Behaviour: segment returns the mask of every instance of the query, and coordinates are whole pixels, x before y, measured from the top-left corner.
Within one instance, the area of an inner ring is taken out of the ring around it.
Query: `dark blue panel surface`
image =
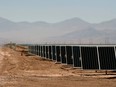
[[[56,52],[55,46],[52,46],[52,59],[55,60],[56,60],[56,54],[55,56]]]
[[[49,56],[49,52],[48,54],[49,50],[48,52],[48,46],[46,46],[46,58],[50,57]]]
[[[56,46],[56,58],[57,62],[61,62],[60,53],[60,46]]]
[[[73,46],[73,58],[74,64],[73,62],[74,66],[75,67],[81,67],[81,63],[80,54],[80,47],[78,46]]]
[[[98,57],[97,52],[97,47],[81,47],[81,51],[82,61],[82,68],[85,69],[99,69]]]
[[[72,46],[66,46],[67,59],[67,64],[73,64],[72,53]]]
[[[52,59],[51,50],[51,46],[49,46],[49,59]]]
[[[101,69],[108,70],[116,69],[116,64],[115,51],[114,47],[98,47],[99,53],[100,67]]]
[[[66,46],[61,46],[61,61],[62,63],[66,63]]]

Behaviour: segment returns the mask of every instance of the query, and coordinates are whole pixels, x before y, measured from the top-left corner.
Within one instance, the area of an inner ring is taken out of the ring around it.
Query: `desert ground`
[[[58,63],[48,60],[42,58],[38,56],[21,55],[21,50],[20,48],[16,48],[16,50],[11,49],[7,47],[0,47],[0,87],[116,87],[116,72],[114,71],[108,71],[108,75],[105,74],[105,71],[99,71],[95,72],[95,70],[84,70],[77,68],[72,68],[72,66]]]

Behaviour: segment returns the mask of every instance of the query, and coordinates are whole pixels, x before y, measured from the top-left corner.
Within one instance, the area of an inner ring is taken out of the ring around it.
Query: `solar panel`
[[[36,54],[36,45],[33,47],[35,47],[34,52],[35,56]]]
[[[43,46],[43,57],[47,56],[45,54],[45,46]]]
[[[72,46],[66,46],[66,50],[67,60],[67,64],[73,64],[72,53]]]
[[[56,60],[56,54],[55,56],[56,51],[55,50],[55,46],[52,46],[52,59],[55,60]]]
[[[38,55],[38,45],[36,45],[36,55]]]
[[[37,55],[37,45],[35,45],[35,55]]]
[[[81,67],[81,63],[80,54],[80,47],[78,46],[73,46],[73,66],[76,67]]]
[[[31,52],[33,55],[33,46],[31,46]]]
[[[41,44],[41,57],[43,57],[43,48]]]
[[[51,46],[49,46],[49,59],[52,59],[51,50]]]
[[[34,53],[36,56],[36,44],[34,47]]]
[[[99,69],[98,56],[97,51],[97,47],[83,47],[85,46],[81,47],[81,51],[82,63],[82,68],[85,69]]]
[[[38,44],[37,46],[36,50],[37,49],[36,53],[38,56]]]
[[[115,48],[113,47],[98,47],[99,54],[100,66],[101,69],[108,70],[116,69],[116,61],[115,52]]]
[[[33,46],[33,54],[35,54],[35,46]]]
[[[60,46],[56,46],[56,60],[57,62],[61,62],[60,53]]]
[[[48,46],[46,46],[46,58],[48,58]]]
[[[33,54],[35,54],[35,44],[33,47]]]
[[[39,53],[41,57],[41,46],[39,46],[39,51],[40,49]]]
[[[38,52],[40,57],[40,44],[38,47]]]
[[[65,46],[61,46],[61,61],[62,63],[66,63],[66,47]]]

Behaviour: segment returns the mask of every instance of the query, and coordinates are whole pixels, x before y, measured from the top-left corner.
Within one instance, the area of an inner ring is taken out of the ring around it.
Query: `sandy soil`
[[[116,72],[109,71],[108,74],[110,75],[105,75],[104,71],[98,71],[97,73],[93,70],[94,71],[89,70],[73,69],[72,66],[60,64],[47,60],[45,60],[37,56],[24,56],[26,55],[21,56],[21,52],[19,50],[21,49],[16,49],[16,51],[12,49],[5,47],[1,47],[0,50],[0,87],[116,87]]]

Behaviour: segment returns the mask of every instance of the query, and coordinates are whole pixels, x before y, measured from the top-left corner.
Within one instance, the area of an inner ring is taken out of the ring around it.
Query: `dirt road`
[[[116,87],[116,73],[108,72],[111,74],[109,75],[104,75],[103,71],[95,73],[95,71],[86,71],[78,69],[74,69],[70,66],[59,64],[56,63],[51,61],[45,60],[42,59],[36,56],[22,56],[20,55],[21,53],[17,51],[15,51],[9,48],[5,47],[1,47],[0,50],[0,87]],[[107,77],[112,77],[113,75],[113,78],[109,78]]]

